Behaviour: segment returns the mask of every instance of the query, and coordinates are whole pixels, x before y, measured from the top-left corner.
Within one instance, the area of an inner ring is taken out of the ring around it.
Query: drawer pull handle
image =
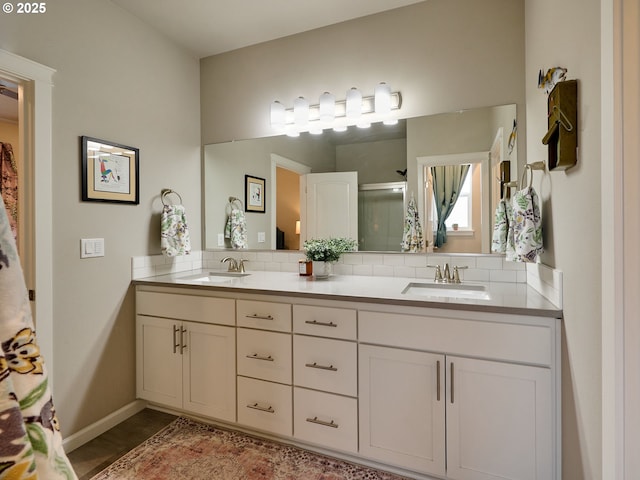
[[[306,367],[319,369],[333,371],[338,371],[338,369],[332,365],[329,366],[319,365],[315,362],[313,364],[309,363],[305,364]]]
[[[265,407],[260,406],[257,402],[252,404],[246,405],[247,408],[249,408],[269,413],[275,413],[275,411],[271,406]]]
[[[329,422],[324,421],[320,420],[316,417],[312,418],[307,418],[306,420],[307,422],[333,428],[337,428],[340,426],[337,424],[332,420]]]
[[[337,324],[331,321],[329,322],[320,322],[316,320],[308,320],[304,323],[318,326],[337,327]]]
[[[263,315],[254,314],[250,315],[246,315],[246,318],[254,319],[269,320],[275,320],[273,319],[275,318],[270,315]]]
[[[275,360],[274,359],[271,355],[267,356],[263,356],[259,355],[256,353],[257,354],[247,355],[246,354],[246,358],[273,362]]]

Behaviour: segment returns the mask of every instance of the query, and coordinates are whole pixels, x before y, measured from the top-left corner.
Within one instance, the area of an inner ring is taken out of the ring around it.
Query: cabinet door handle
[[[450,371],[451,391],[451,397],[450,399],[452,405],[454,402],[454,365],[453,361],[450,365]]]
[[[315,361],[313,364],[309,363],[305,364],[306,367],[319,369],[333,371],[338,371],[338,369],[332,365],[326,366],[322,365],[318,365]]]
[[[436,373],[437,391],[437,399],[438,403],[440,401],[441,393],[441,379],[440,366],[440,362],[439,359],[436,363],[436,367],[437,371]]]
[[[260,406],[258,403],[252,403],[254,404],[249,404],[245,407],[249,408],[269,413],[275,413],[275,411],[271,406],[265,407]]]
[[[179,330],[180,330],[178,326],[174,325],[173,326],[173,351],[174,355],[177,351],[177,347],[178,349],[180,347],[180,343],[178,343],[177,338],[177,334]]]
[[[329,422],[324,421],[320,420],[316,417],[306,419],[307,422],[333,428],[337,428],[340,426],[332,420]]]
[[[273,362],[274,360],[274,358],[270,355],[266,356],[262,356],[256,353],[252,354],[248,354],[247,353],[246,358]]]
[[[329,322],[320,322],[316,320],[308,320],[304,322],[307,324],[319,326],[336,327],[337,327],[337,324],[331,321]]]
[[[185,335],[187,331],[187,329],[183,327],[181,329],[180,335],[180,339],[181,349],[180,353],[183,354],[184,351],[187,347],[185,340]]]
[[[252,319],[271,320],[275,320],[273,319],[275,318],[270,315],[263,315],[253,314],[251,315],[247,315],[244,317]]]

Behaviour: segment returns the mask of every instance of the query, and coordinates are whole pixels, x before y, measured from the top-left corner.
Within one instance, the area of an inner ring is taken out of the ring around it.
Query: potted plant
[[[331,274],[331,264],[337,262],[343,253],[356,250],[357,244],[356,240],[340,237],[342,238],[314,239],[306,240],[303,245],[307,260],[313,261],[313,274],[318,278],[326,278]]]

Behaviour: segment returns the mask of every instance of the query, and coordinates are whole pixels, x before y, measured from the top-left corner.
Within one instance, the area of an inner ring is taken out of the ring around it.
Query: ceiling
[[[417,3],[424,0],[216,0],[189,0],[185,1],[165,0],[110,0],[115,4],[132,14],[159,31],[198,58],[209,56],[361,17]],[[0,94],[0,119],[17,122],[17,101]]]

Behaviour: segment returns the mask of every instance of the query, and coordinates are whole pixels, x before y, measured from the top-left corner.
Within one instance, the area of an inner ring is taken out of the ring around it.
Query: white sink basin
[[[186,279],[193,282],[212,283],[224,283],[231,282],[235,278],[239,278],[244,277],[250,275],[250,273],[232,272],[211,272],[205,276],[199,276],[191,278]]]
[[[484,300],[489,300],[490,296],[485,286],[476,284],[457,284],[439,283],[417,282],[411,282],[403,289],[402,294],[415,295],[433,297]]]

